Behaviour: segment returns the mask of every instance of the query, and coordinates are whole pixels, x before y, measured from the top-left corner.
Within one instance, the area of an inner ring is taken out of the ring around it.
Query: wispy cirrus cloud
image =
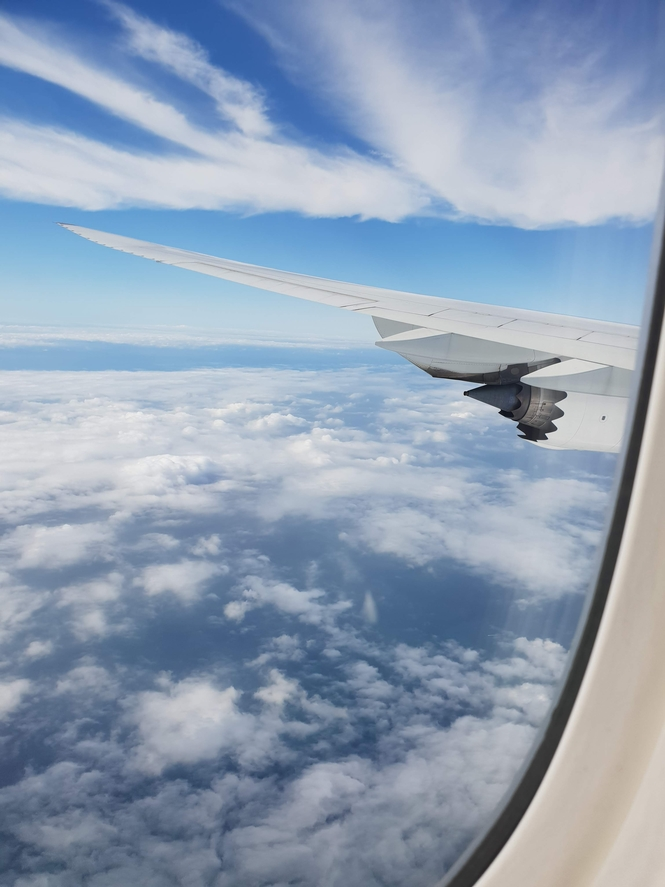
[[[183,80],[190,83],[214,99],[220,116],[228,121],[244,133],[257,136],[268,136],[274,133],[275,127],[268,114],[263,96],[253,85],[234,76],[210,63],[206,53],[200,44],[183,34],[161,27],[122,4],[105,0],[104,4],[123,26],[127,37],[126,50],[148,61],[151,61],[171,71]]]
[[[207,129],[192,124],[183,112],[140,87],[102,68],[53,36],[37,29],[30,23],[0,15],[0,63],[58,86],[92,102],[100,108],[165,141],[164,149],[153,153],[114,146],[72,130],[6,118],[0,122],[0,190],[12,198],[97,209],[127,205],[181,208],[236,209],[254,211],[290,210],[309,215],[329,216],[360,215],[394,220],[422,209],[429,202],[418,183],[394,169],[388,162],[365,157],[340,145],[324,150],[285,138],[269,120],[256,89],[208,63],[204,49],[184,36],[159,27],[121,6],[110,6],[127,30],[124,52],[138,54],[214,97],[218,114]]]
[[[368,0],[303,4],[228,3],[270,43],[293,80],[367,146],[365,152],[340,144],[323,145],[296,134],[268,111],[269,93],[212,63],[204,47],[185,34],[156,23],[127,6],[109,1],[104,4],[121,32],[114,49],[124,61],[133,56],[149,66],[138,81],[125,63],[123,76],[93,61],[94,46],[85,52],[29,21],[0,15],[0,63],[61,87],[162,141],[162,148],[150,150],[119,146],[73,129],[9,118],[0,121],[0,190],[12,198],[98,209],[131,205],[264,212],[289,210],[313,216],[361,216],[393,221],[423,213],[533,227],[599,223],[612,218],[645,223],[654,214],[665,142],[662,106],[644,86],[652,71],[637,52],[628,60],[620,36],[610,34],[602,21],[594,28],[580,16],[572,39],[565,14],[542,6],[519,17],[498,6],[490,18],[472,3],[418,6],[395,0],[378,6]],[[212,100],[206,125],[195,124],[163,80],[165,72]]]
[[[447,3],[416,6],[403,0],[344,0],[334,4],[321,0],[306,4],[229,0],[225,2],[268,40],[295,83],[316,93],[359,136],[420,182],[433,201],[446,201],[452,215],[529,227],[596,223],[612,218],[644,222],[655,210],[665,148],[663,103],[649,91],[657,63],[656,46],[645,39],[648,3],[636,3],[632,13],[641,33],[630,29],[630,16],[617,20],[607,7],[606,14],[541,2],[517,10],[513,4]]]

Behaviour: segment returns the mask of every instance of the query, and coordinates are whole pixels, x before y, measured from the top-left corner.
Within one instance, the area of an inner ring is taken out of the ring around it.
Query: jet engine
[[[565,392],[537,387],[520,382],[500,385],[487,385],[464,392],[465,395],[498,408],[500,414],[518,423],[517,427],[521,438],[536,442],[548,439],[547,435],[557,431],[555,421],[564,415],[564,411],[556,405],[568,396]]]
[[[516,422],[520,437],[547,449],[568,449],[616,452],[620,449],[627,413],[628,397],[613,396],[547,389],[520,382],[501,385],[487,385],[464,392],[468,396],[498,409],[500,414]]]

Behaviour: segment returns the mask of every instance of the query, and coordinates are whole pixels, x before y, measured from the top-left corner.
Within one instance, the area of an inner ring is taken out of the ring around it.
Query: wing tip
[[[57,225],[85,239],[98,243],[104,243],[99,237],[103,237],[104,233],[96,230],[68,223],[60,222],[56,222]]]

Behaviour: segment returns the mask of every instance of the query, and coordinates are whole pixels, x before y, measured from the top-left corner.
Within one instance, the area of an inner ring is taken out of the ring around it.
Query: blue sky
[[[537,4],[527,15],[519,4],[495,8],[491,21],[476,4],[436,6],[412,16],[408,4],[357,2],[330,4],[200,3],[186,9],[179,4],[73,2],[58,4],[5,2],[0,37],[3,276],[2,314],[5,323],[150,326],[156,323],[374,340],[370,323],[327,309],[163,269],[80,243],[52,223],[63,220],[261,264],[401,289],[638,323],[660,175],[663,124],[650,66],[656,46],[650,4],[628,13],[621,6]],[[529,43],[527,56],[509,48]]]

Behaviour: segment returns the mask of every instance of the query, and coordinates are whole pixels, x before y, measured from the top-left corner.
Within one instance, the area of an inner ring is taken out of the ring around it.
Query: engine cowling
[[[564,415],[564,411],[556,405],[567,397],[566,392],[536,387],[521,382],[501,385],[487,385],[464,392],[465,395],[498,408],[500,414],[518,423],[519,436],[532,442],[548,440],[548,435],[558,431],[555,421]]]
[[[488,385],[465,392],[467,396],[497,408],[500,414],[516,422],[521,437],[539,446],[551,449],[569,449],[605,452],[619,452],[622,442],[627,413],[628,397],[557,391],[552,389],[539,388],[521,382],[502,385]]]

